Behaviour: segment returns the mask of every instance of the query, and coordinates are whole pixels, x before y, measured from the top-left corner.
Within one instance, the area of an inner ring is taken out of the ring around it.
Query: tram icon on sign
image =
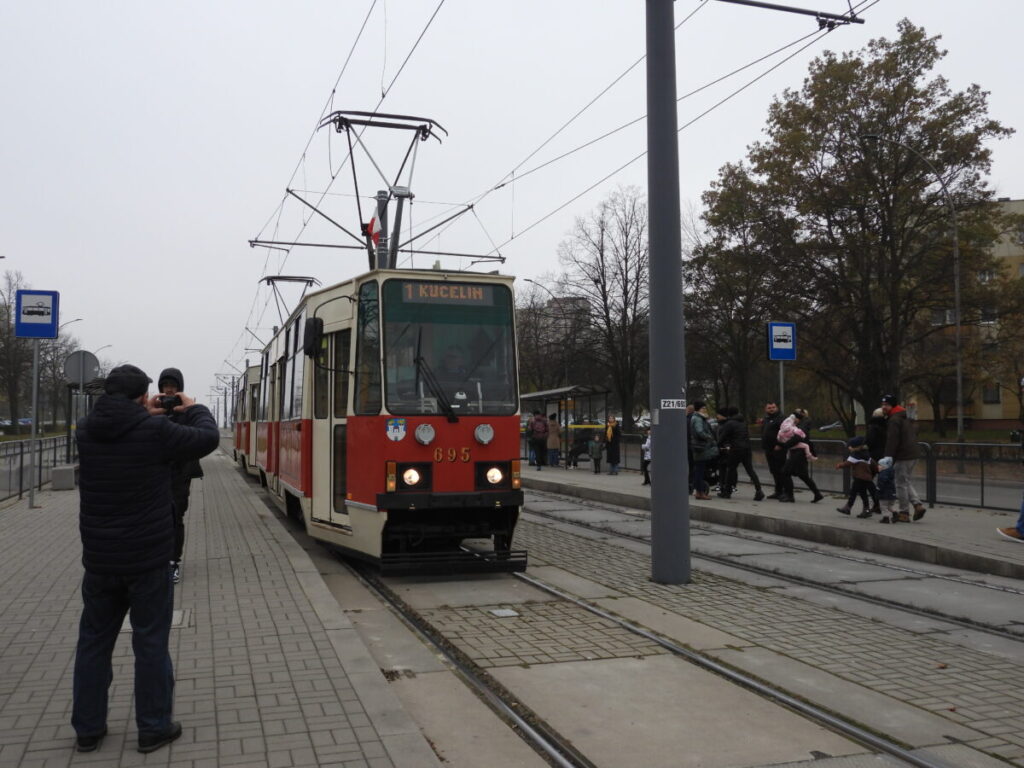
[[[47,305],[42,302],[37,302],[36,304],[22,307],[22,314],[27,316],[30,315],[35,315],[47,317],[52,314],[50,306]]]

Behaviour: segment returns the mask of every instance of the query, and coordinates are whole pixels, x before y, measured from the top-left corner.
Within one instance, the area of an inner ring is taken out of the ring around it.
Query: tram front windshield
[[[394,414],[452,413],[456,415],[503,415],[516,413],[517,397],[513,327],[513,309],[511,291],[505,285],[409,280],[388,280],[383,285],[384,333],[384,373],[387,411]]]

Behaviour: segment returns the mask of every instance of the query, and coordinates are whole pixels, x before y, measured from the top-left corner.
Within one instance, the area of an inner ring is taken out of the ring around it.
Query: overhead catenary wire
[[[677,134],[681,132],[709,114],[805,50],[810,47],[835,30],[835,27],[825,27],[812,34],[814,38],[785,58],[729,94],[678,128]],[[648,151],[644,150],[612,171],[539,218],[520,231],[516,237],[520,237],[576,201],[623,170],[647,155]],[[882,0],[865,0],[859,5],[864,5],[863,10],[868,10]],[[498,245],[498,249],[507,245],[515,238],[510,238]]]

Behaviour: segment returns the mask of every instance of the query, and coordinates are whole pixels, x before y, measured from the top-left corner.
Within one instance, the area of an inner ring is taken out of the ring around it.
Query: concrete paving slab
[[[386,608],[380,607],[374,610],[362,610],[348,614],[349,618],[377,665],[384,670],[416,673],[433,672],[446,669],[445,664],[436,652],[408,629],[396,615]]]
[[[602,527],[615,533],[645,540],[649,540],[651,535],[651,527],[649,521],[644,521],[624,520],[622,521],[610,521],[602,524]]]
[[[1004,592],[947,580],[931,579],[914,579],[885,584],[865,583],[856,585],[855,592],[892,599],[927,610],[935,610],[952,617],[970,617],[974,620],[995,626],[1010,626],[1021,618],[1021,598],[1019,594]]]
[[[405,708],[421,727],[444,765],[457,766],[485,765],[489,768],[543,768],[548,764],[464,685],[449,673],[432,673],[418,676],[414,679],[401,678],[395,681],[392,686]]]
[[[641,659],[621,659],[494,669],[491,673],[597,765],[602,767],[643,766],[649,768],[729,768],[770,764],[811,758],[814,751],[832,755],[862,753],[863,748],[765,699],[742,690],[719,677],[673,657],[657,656]],[[566,691],[573,691],[571,703],[566,698]]]
[[[763,648],[753,648],[745,650],[708,651],[710,655],[802,698],[895,740],[916,747],[946,744],[949,737],[965,741],[982,738],[983,734],[931,713],[843,679],[817,668]]]
[[[566,504],[555,506],[533,503],[525,505],[524,510],[528,512],[536,512],[540,514],[557,514],[558,518],[574,522],[579,522],[590,525],[602,525],[613,522],[621,522],[629,519],[629,515],[611,510],[598,508],[583,508]]]
[[[738,558],[742,563],[769,570],[781,574],[791,574],[826,584],[855,583],[877,581],[890,582],[897,581],[902,582],[916,577],[887,568],[810,552],[789,552],[765,555],[753,554]]]
[[[741,536],[722,534],[704,529],[691,530],[691,542],[693,546],[693,551],[718,556],[742,556],[758,554],[783,554],[793,551],[782,545]]]
[[[583,599],[595,599],[607,597],[620,597],[621,593],[610,587],[577,575],[556,566],[543,566],[535,568],[531,566],[527,572],[528,576],[535,578],[551,586]]]
[[[667,638],[681,645],[697,650],[703,650],[713,648],[736,648],[750,646],[750,642],[692,620],[673,612],[636,598],[628,598],[614,599],[598,599],[596,604],[630,621]]]
[[[420,610],[444,607],[462,607],[480,605],[513,604],[528,602],[544,602],[553,601],[557,598],[542,590],[537,589],[507,574],[486,574],[474,576],[470,583],[464,578],[390,577],[384,580],[408,605]]]
[[[950,632],[956,625],[938,618],[932,618],[915,613],[911,613],[899,607],[890,607],[865,601],[858,597],[839,594],[810,587],[789,584],[783,591],[792,597],[819,605],[832,607],[845,612],[871,619],[890,626],[921,634]]]

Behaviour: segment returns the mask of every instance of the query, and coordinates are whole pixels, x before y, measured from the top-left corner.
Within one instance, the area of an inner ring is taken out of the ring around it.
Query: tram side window
[[[350,372],[351,330],[347,329],[333,335],[334,339],[334,358],[333,362],[334,390],[334,404],[333,413],[335,418],[345,418],[348,414],[348,404]]]
[[[258,419],[261,421],[266,421],[268,416],[267,409],[267,394],[270,388],[269,383],[269,369],[268,354],[264,354],[261,365],[261,374],[260,379],[262,386],[260,390],[260,395],[258,411]]]
[[[382,405],[380,347],[380,321],[378,287],[376,282],[369,282],[360,287],[359,314],[356,370],[356,393],[355,412],[359,414],[370,415],[379,413]]]
[[[329,413],[329,398],[330,394],[329,385],[330,362],[329,355],[329,337],[325,335],[321,340],[321,345],[314,360],[313,386],[314,410],[314,417],[318,419],[326,418]]]
[[[345,504],[347,492],[347,463],[346,459],[347,443],[347,424],[336,424],[334,430],[333,481],[333,491],[332,495],[334,511],[338,513],[348,513]]]
[[[255,420],[257,404],[260,398],[259,384],[250,384],[249,411],[246,417],[247,420]]]

